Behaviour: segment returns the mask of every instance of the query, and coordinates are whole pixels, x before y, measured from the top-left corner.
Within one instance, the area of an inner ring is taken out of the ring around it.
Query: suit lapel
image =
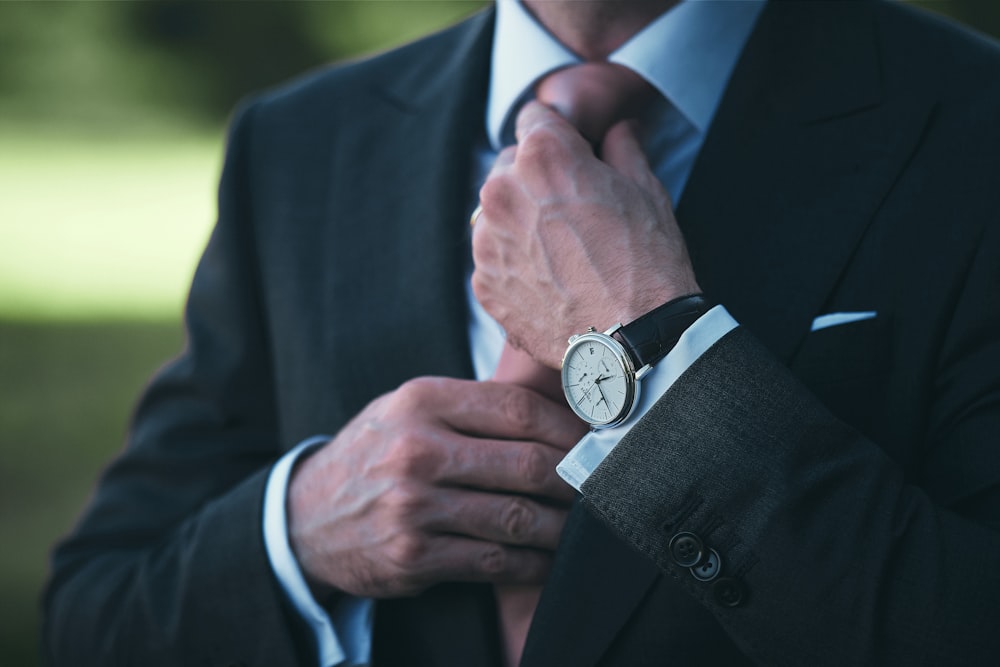
[[[881,86],[873,10],[868,3],[768,3],[741,58],[702,149],[677,212],[701,286],[787,363],[839,278],[880,203],[916,145],[930,111],[929,101],[895,91],[890,101]],[[555,565],[535,617],[522,664],[526,667],[554,664],[595,665],[658,576],[655,567],[620,541],[577,503],[564,531]]]
[[[886,91],[882,86],[872,3],[770,3],[742,58],[697,161],[678,213],[700,283],[708,295],[723,305],[787,364],[839,279],[880,204],[917,145],[932,104],[911,91]]]
[[[617,537],[587,511],[582,502],[575,502],[567,521],[550,577],[529,632],[522,661],[523,666],[571,665],[582,667],[593,664],[622,628],[650,585],[660,575],[657,567]]]
[[[472,376],[467,334],[464,274],[468,253],[467,207],[471,150],[481,133],[493,14],[485,12],[452,31],[451,39],[433,42],[441,52],[437,57],[424,55],[376,79],[391,81],[389,85],[367,87],[346,104],[363,106],[353,114],[372,119],[342,133],[332,150],[327,217],[333,229],[351,240],[350,244],[329,243],[335,249],[331,260],[339,265],[333,279],[341,282],[331,288],[329,310],[338,358],[336,386],[353,388],[349,396],[337,397],[345,402],[343,414],[355,414],[375,396],[393,389],[409,378],[423,375]],[[363,322],[363,330],[350,325]]]

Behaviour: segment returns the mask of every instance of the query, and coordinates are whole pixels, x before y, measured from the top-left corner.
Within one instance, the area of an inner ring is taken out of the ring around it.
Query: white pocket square
[[[858,321],[875,318],[877,315],[877,311],[856,311],[852,312],[839,312],[822,315],[815,318],[812,323],[811,328],[812,332],[831,327]]]

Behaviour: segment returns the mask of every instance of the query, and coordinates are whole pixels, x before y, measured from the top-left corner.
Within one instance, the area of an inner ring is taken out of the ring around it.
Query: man
[[[904,7],[879,3],[675,3],[507,2],[449,31],[373,60],[322,73],[247,106],[234,123],[220,197],[220,221],[191,289],[186,353],[153,382],[137,411],[129,448],[109,470],[75,533],[57,550],[47,601],[46,641],[53,661],[68,664],[280,664],[475,665],[514,662],[505,611],[495,612],[509,585],[544,586],[527,635],[512,643],[523,665],[802,664],[990,664],[997,652],[1000,532],[1000,188],[1000,56],[995,46]],[[523,352],[550,369],[559,365],[568,335],[656,318],[660,306],[699,291],[721,307],[703,309],[645,379],[637,412],[617,427],[586,435],[566,406],[511,383],[467,381],[491,377],[502,344],[467,293],[470,253],[467,217],[481,195],[471,234],[474,294]],[[613,61],[644,76],[660,91],[641,130],[624,121],[589,139],[532,97],[535,83],[577,61]],[[508,60],[528,69],[509,78]]]

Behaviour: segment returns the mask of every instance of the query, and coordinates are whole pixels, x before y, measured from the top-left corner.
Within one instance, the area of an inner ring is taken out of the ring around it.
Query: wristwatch
[[[617,426],[629,418],[638,402],[640,381],[674,346],[685,330],[711,308],[702,295],[687,295],[664,304],[626,325],[619,323],[602,333],[591,327],[585,333],[572,336],[562,362],[561,372],[563,391],[572,410],[595,429]]]

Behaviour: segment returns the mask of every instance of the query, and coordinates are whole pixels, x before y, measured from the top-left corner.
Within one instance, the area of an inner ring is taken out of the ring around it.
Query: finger
[[[490,387],[478,387],[476,394],[465,397],[467,411],[444,414],[444,422],[451,428],[464,434],[492,440],[534,442],[549,446],[564,454],[585,434],[586,426],[567,406],[564,399],[557,402],[533,390],[509,383],[492,381],[479,383]],[[500,391],[493,391],[496,386]]]
[[[601,148],[601,157],[604,162],[646,189],[654,182],[659,183],[651,170],[647,159],[630,121],[621,121],[612,126],[605,135]]]
[[[506,493],[526,494],[559,503],[567,503],[573,500],[574,490],[556,473],[556,467],[565,455],[563,450],[533,442],[469,438],[455,446],[448,465],[441,468],[435,480],[439,484],[446,484]]]
[[[514,163],[517,151],[516,145],[511,145],[501,150],[498,154],[491,169],[491,174],[508,168]]]
[[[566,508],[543,504],[525,496],[482,492],[463,489],[438,489],[435,501],[436,509],[430,512],[424,527],[431,531],[475,538],[507,545],[549,550],[556,550],[568,512]]]
[[[489,438],[535,441],[562,448],[580,432],[582,422],[566,406],[550,401],[534,391],[509,383],[471,381],[448,378],[422,378],[407,383],[396,392],[397,409],[427,415],[462,433]]]
[[[511,218],[510,214],[516,206],[515,197],[517,189],[510,186],[510,180],[506,175],[515,161],[516,155],[516,147],[512,146],[504,149],[499,153],[491,169],[478,193],[480,211],[489,217],[490,221]]]
[[[594,158],[592,145],[570,121],[551,108],[535,101],[531,101],[525,105],[517,116],[515,133],[519,149],[517,155],[519,159],[523,157],[530,161],[540,158],[559,159],[557,155],[565,153],[562,159]]]
[[[527,135],[540,128],[546,127],[558,132],[569,132],[578,134],[567,120],[551,108],[536,101],[529,101],[522,108],[516,117],[515,134],[517,142],[521,144]]]
[[[427,585],[447,581],[535,584],[544,582],[551,568],[552,556],[551,551],[508,546],[491,542],[457,536],[443,535],[432,539],[423,562],[419,564],[428,578]]]

